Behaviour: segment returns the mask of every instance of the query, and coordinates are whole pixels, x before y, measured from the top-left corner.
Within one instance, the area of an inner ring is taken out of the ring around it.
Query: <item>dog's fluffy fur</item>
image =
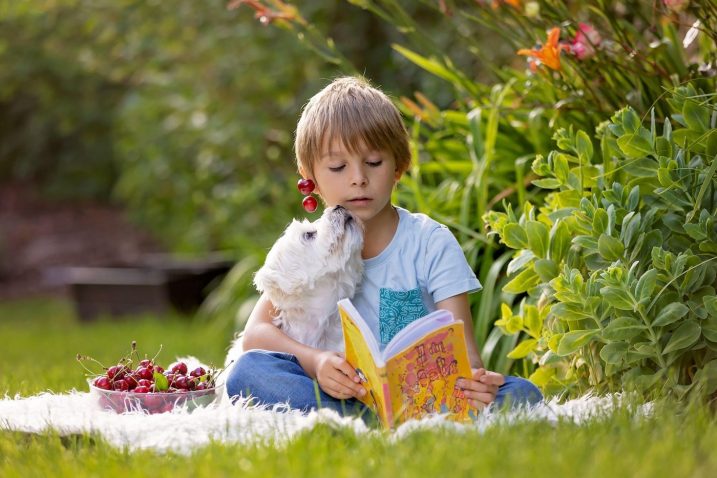
[[[288,336],[305,345],[326,350],[343,351],[344,345],[337,305],[337,301],[343,298],[352,297],[362,277],[363,265],[361,254],[363,243],[363,226],[345,207],[337,206],[325,210],[321,217],[314,222],[294,220],[272,247],[263,266],[255,275],[254,285],[271,301],[278,313],[272,320]],[[232,345],[225,362],[226,367],[242,353],[242,337],[240,336]]]

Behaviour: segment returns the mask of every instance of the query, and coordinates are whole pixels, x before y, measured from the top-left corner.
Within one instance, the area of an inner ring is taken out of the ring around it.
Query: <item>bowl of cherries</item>
[[[103,371],[99,374],[93,374],[88,379],[90,393],[96,398],[96,402],[101,408],[119,413],[138,411],[155,414],[172,411],[176,407],[185,407],[190,411],[198,406],[208,405],[221,395],[221,388],[216,385],[217,370],[200,366],[190,369],[185,362],[176,362],[167,369],[157,364],[154,358],[140,359],[136,351],[136,343],[133,341],[130,355],[121,359],[117,364],[109,367],[102,367]],[[99,363],[89,357],[78,355],[78,361],[89,360]]]

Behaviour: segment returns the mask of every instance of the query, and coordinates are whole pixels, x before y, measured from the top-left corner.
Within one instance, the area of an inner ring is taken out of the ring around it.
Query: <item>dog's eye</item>
[[[303,236],[303,239],[307,241],[312,240],[316,237],[316,231],[307,231],[309,232],[305,232]]]

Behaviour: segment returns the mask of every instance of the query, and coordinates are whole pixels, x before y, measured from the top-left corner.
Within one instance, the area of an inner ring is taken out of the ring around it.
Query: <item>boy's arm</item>
[[[261,349],[289,353],[297,357],[300,365],[306,372],[308,376],[317,380],[324,391],[335,398],[344,399],[357,396],[366,390],[359,384],[360,379],[353,368],[337,353],[330,351],[324,351],[307,346],[291,338],[273,324],[272,317],[277,315],[273,305],[263,294],[252,311],[244,331],[242,345],[244,350]]]
[[[502,375],[494,372],[486,371],[481,360],[474,337],[473,323],[467,293],[463,293],[436,303],[437,308],[450,311],[455,318],[464,322],[466,344],[472,371],[472,377],[459,380],[456,384],[463,389],[472,406],[480,410],[495,400],[498,389],[505,381]]]

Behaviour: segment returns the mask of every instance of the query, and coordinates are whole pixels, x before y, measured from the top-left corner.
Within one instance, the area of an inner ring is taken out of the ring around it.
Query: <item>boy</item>
[[[526,380],[484,370],[473,336],[473,325],[467,294],[480,290],[481,286],[466,260],[457,241],[447,228],[422,214],[415,214],[391,204],[392,190],[410,164],[408,134],[397,109],[386,95],[361,79],[348,77],[336,79],[311,99],[304,109],[297,127],[295,146],[298,168],[302,177],[313,180],[318,194],[327,207],[341,205],[361,219],[365,229],[363,250],[364,272],[362,283],[352,300],[383,346],[400,330],[414,320],[437,309],[450,310],[456,318],[464,321],[472,375],[458,382],[472,406],[480,410],[496,400],[500,404],[508,397],[512,403],[535,403],[542,398],[537,388]],[[354,370],[339,353],[314,349],[291,339],[272,323],[273,305],[262,295],[249,318],[243,340],[244,353],[237,362],[227,380],[227,393],[232,396],[248,392],[261,402],[268,404],[289,402],[292,407],[307,410],[319,407],[313,381],[318,381],[320,404],[340,411],[360,403],[355,399],[365,393]]]

